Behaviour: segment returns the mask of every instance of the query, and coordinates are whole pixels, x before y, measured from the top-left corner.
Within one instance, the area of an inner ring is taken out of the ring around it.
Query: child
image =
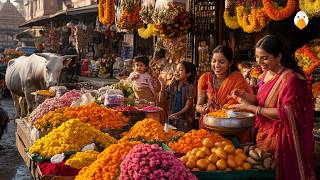
[[[137,99],[141,100],[143,99],[149,101],[147,102],[152,102],[156,103],[156,90],[159,89],[157,83],[157,81],[149,74],[148,69],[149,60],[148,58],[143,56],[140,56],[135,58],[134,67],[134,71],[130,74],[128,78],[128,82],[132,83],[133,90]]]
[[[177,65],[174,76],[174,79],[169,86],[165,89],[165,84],[161,81],[161,88],[160,99],[164,99],[167,100],[168,107],[169,117],[168,117],[170,124],[176,127],[180,130],[187,132],[192,129],[193,122],[192,121],[194,117],[193,109],[194,89],[194,83],[196,72],[195,66],[191,63],[186,61],[182,61]]]

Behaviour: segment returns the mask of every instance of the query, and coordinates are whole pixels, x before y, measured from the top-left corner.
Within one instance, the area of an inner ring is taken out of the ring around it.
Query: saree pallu
[[[307,83],[301,76],[286,68],[284,71],[274,76],[274,78],[263,84],[264,75],[259,83],[259,89],[257,95],[257,99],[259,106],[269,108],[277,108],[279,119],[274,119],[272,120],[262,116],[257,116],[256,119],[255,126],[258,130],[256,138],[257,147],[269,152],[274,152],[276,165],[276,179],[281,180],[315,179],[314,170],[313,152],[314,148],[314,144],[312,132],[313,126],[313,112],[314,107],[311,92],[308,88]]]

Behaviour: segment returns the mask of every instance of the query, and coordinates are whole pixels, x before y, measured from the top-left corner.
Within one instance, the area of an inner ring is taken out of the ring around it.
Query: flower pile
[[[202,129],[200,130],[192,130],[180,138],[179,141],[169,143],[169,147],[173,150],[177,152],[186,154],[189,151],[195,148],[199,148],[202,147],[202,141],[206,138],[210,138],[217,142],[225,141],[226,139],[218,134],[216,133],[211,133],[206,130]]]
[[[83,180],[104,179],[111,180],[115,179],[118,173],[119,169],[119,167],[123,159],[129,152],[134,146],[139,144],[142,142],[124,142],[126,141],[111,145],[98,155],[98,159],[89,166],[83,168],[75,178],[75,180]]]
[[[151,145],[147,144],[141,144],[137,145],[130,151],[121,164],[121,172],[118,180],[128,180],[132,179],[136,180],[145,179],[183,179],[194,180],[198,178],[194,175],[188,170],[184,166],[181,161],[176,158],[173,153],[164,151],[159,145],[155,144]]]
[[[206,115],[218,118],[227,118],[228,117],[226,111],[224,109],[221,109],[217,110],[212,110]]]
[[[33,110],[28,119],[28,121],[32,124],[50,111],[52,111],[58,108],[69,106],[70,106],[73,101],[79,99],[81,95],[80,91],[74,90],[71,91],[66,93],[62,96],[60,97],[56,97],[48,99],[47,99]]]
[[[145,141],[150,143],[157,142],[167,142],[176,137],[182,136],[184,132],[182,132],[171,130],[167,133],[164,131],[164,127],[159,121],[152,119],[148,119],[148,118],[138,122],[131,128],[129,132],[127,132],[123,133],[124,137],[119,141],[134,139],[134,140],[138,140]]]
[[[43,157],[51,157],[57,154],[63,153],[69,151],[79,151],[85,146],[91,143],[97,143],[103,147],[107,147],[111,144],[116,143],[116,139],[112,137],[108,134],[105,134],[94,128],[90,125],[82,122],[78,119],[72,119],[62,124],[62,125],[55,129],[45,136],[37,140],[29,149],[29,153],[34,154],[40,155]]]
[[[87,150],[89,151],[82,152],[78,152],[70,157],[65,163],[65,164],[77,169],[81,169],[86,166],[88,166],[96,160],[99,153],[99,152],[91,150]]]
[[[47,90],[39,90],[35,92],[35,94],[44,96],[48,96],[52,97],[55,96],[55,93],[51,91]]]
[[[79,172],[79,170],[71,167],[65,164],[65,162],[57,163],[56,164],[49,162],[45,162],[43,163],[39,163],[37,164],[39,167],[43,175],[49,175],[66,176],[74,176],[78,174]]]
[[[35,127],[40,130],[46,130],[58,127],[62,123],[70,119],[78,118],[83,122],[88,123],[92,126],[99,130],[108,128],[115,129],[119,129],[128,123],[128,119],[121,113],[94,103],[89,104],[77,107],[68,107],[56,109],[55,111],[51,111],[45,115],[39,120],[34,123]]]

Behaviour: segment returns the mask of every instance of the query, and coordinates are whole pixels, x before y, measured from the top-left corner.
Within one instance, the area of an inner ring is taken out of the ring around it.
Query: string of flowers
[[[295,55],[298,65],[301,67],[306,75],[309,76],[313,73],[318,66],[320,66],[320,61],[317,56],[313,53],[308,45],[305,45],[297,50],[296,49]]]
[[[273,1],[274,0],[262,0],[263,6],[268,16],[273,20],[280,21],[278,20],[283,20],[291,16],[291,14],[295,11],[296,7],[296,0],[287,0],[287,3],[285,7],[280,7],[282,6],[277,7]]]
[[[316,17],[320,16],[320,0],[299,0],[299,8],[307,14],[309,18]]]
[[[112,24],[114,22],[115,16],[114,0],[99,0],[98,9],[99,13],[98,11],[99,21],[103,24]]]
[[[240,27],[238,23],[237,16],[236,9],[234,1],[230,0],[227,0],[226,2],[227,6],[224,11],[224,14],[223,15],[224,21],[227,27],[229,27],[231,29],[238,29]]]
[[[258,32],[262,30],[270,21],[270,20],[260,2],[258,1],[246,1],[244,6],[244,3],[242,3],[236,7],[236,15],[238,23],[243,30],[244,32],[249,33]]]
[[[138,30],[138,34],[141,38],[146,39],[147,39],[153,36],[157,35],[157,33],[156,33],[154,28],[154,24],[149,24],[148,23],[147,28],[139,28]]]

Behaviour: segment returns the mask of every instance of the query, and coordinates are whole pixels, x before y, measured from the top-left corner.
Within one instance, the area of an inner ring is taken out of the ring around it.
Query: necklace
[[[214,108],[216,109],[220,109],[221,107],[221,105],[218,98],[218,92],[220,87],[222,83],[223,82],[219,82],[217,78],[213,75],[212,78],[213,76],[212,80],[213,90],[214,100],[213,104],[214,102]]]

